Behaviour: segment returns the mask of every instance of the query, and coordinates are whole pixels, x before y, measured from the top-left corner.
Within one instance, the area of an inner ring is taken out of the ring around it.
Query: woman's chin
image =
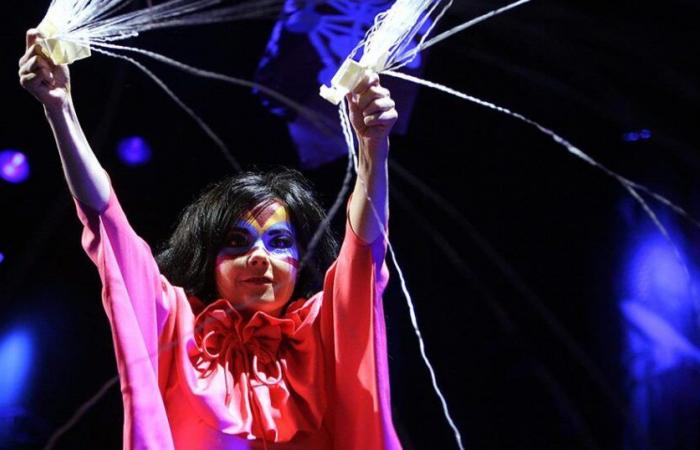
[[[259,311],[275,315],[281,311],[286,302],[277,301],[274,296],[263,295],[258,297],[250,298],[246,299],[242,304],[236,305],[237,309],[244,311],[251,315]]]

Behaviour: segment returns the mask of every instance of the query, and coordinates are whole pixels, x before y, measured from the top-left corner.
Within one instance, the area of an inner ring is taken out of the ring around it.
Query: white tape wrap
[[[59,31],[55,24],[46,16],[37,28],[45,38],[38,41],[45,53],[56,64],[70,64],[77,60],[89,57],[91,53],[89,45],[82,45],[64,41],[58,39]]]
[[[342,100],[344,96],[353,90],[360,80],[365,72],[365,68],[355,61],[348,57],[338,70],[332,79],[330,87],[323,85],[320,88],[320,96],[337,106]]]

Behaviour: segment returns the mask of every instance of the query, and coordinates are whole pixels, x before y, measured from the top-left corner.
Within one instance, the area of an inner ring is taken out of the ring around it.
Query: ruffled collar
[[[233,375],[232,370],[237,360],[243,362],[243,369],[260,382],[267,385],[277,385],[282,379],[283,373],[279,358],[280,347],[304,338],[303,330],[309,328],[316,315],[313,300],[300,299],[291,303],[282,317],[275,317],[258,310],[247,322],[240,313],[228,300],[219,299],[203,308],[196,316],[194,326],[194,341],[198,351],[191,361],[202,377],[208,377],[220,366]],[[226,376],[226,404],[230,401],[232,389]],[[204,305],[197,299],[191,299],[194,311],[200,310]]]

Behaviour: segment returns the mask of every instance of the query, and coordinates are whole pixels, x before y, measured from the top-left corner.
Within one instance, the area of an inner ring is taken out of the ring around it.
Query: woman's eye
[[[294,244],[293,238],[286,236],[279,236],[274,238],[271,242],[271,243],[274,248],[289,248],[293,246]]]
[[[248,245],[248,237],[245,235],[241,233],[237,233],[232,235],[229,239],[229,246],[234,247],[244,247]]]

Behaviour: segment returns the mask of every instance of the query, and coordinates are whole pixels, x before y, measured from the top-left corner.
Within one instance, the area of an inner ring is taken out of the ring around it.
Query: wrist
[[[387,136],[383,138],[363,138],[359,139],[359,148],[361,157],[363,157],[374,162],[381,162],[388,159],[389,145],[389,140]]]
[[[47,118],[50,122],[54,122],[74,115],[74,108],[73,104],[72,99],[68,94],[62,101],[54,103],[44,104],[44,111]]]
[[[388,146],[384,147],[363,147],[361,143],[360,150],[360,155],[357,168],[361,176],[365,179],[372,179],[379,175],[384,175],[388,169]]]

